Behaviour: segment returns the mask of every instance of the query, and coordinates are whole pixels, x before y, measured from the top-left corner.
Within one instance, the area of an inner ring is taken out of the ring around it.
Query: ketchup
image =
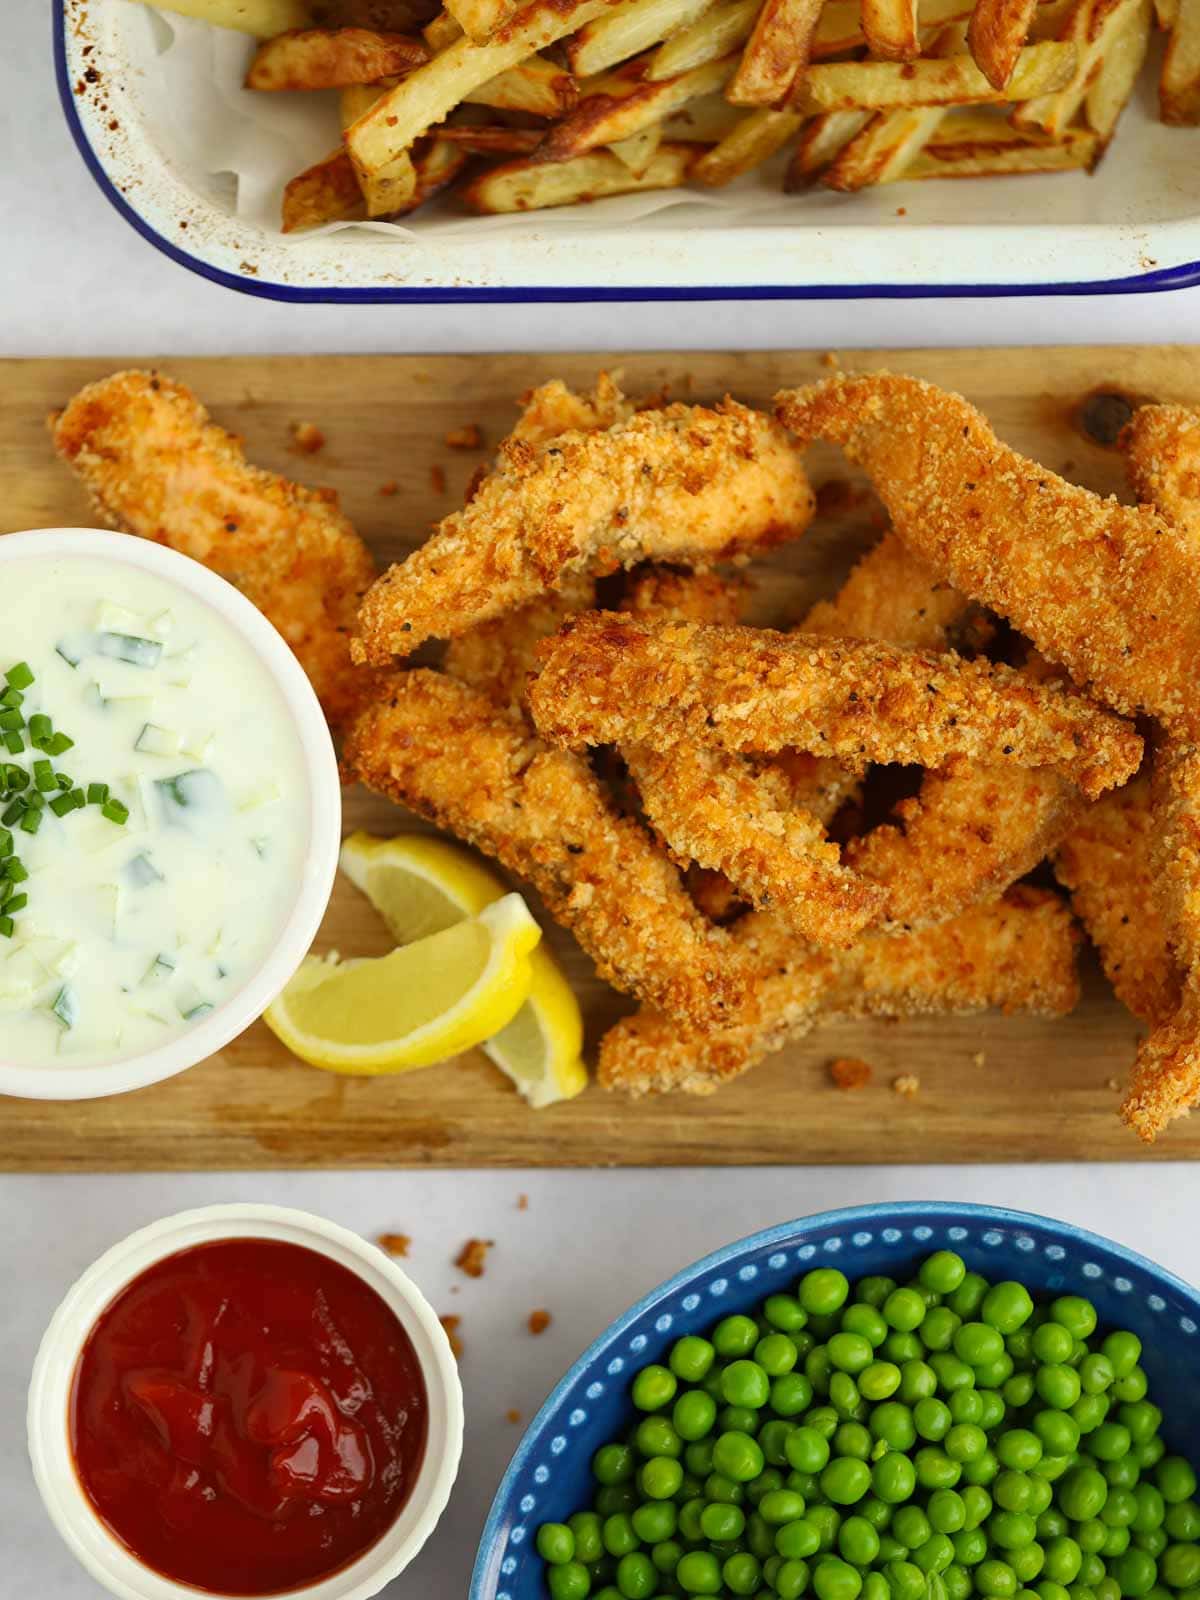
[[[184,1250],[152,1266],[124,1289],[93,1325],[78,1362],[70,1404],[71,1443],[80,1483],[100,1518],[138,1560],[161,1575],[202,1590],[235,1595],[270,1595],[302,1587],[345,1567],[384,1535],[405,1505],[421,1465],[427,1432],[427,1395],[416,1354],[401,1324],[379,1295],[353,1273],[317,1251],[268,1239],[229,1239]]]

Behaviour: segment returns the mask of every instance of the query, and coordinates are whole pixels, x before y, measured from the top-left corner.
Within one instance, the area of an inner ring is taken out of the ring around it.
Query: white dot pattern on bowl
[[[764,1297],[794,1280],[797,1263],[805,1271],[819,1252],[834,1256],[846,1248],[867,1249],[877,1236],[862,1228],[844,1237],[834,1235],[816,1244],[806,1242],[787,1251],[776,1249],[760,1261],[743,1263],[735,1274],[741,1284],[766,1279],[759,1291]],[[992,1227],[978,1233],[961,1225],[939,1228],[919,1224],[907,1230],[889,1226],[879,1231],[878,1241],[891,1247],[902,1243],[907,1236],[919,1249],[937,1248],[939,1233],[948,1246],[961,1246],[974,1236],[977,1244],[994,1249],[1007,1241],[1025,1256],[1038,1251],[1038,1242],[1030,1233],[1005,1232]],[[730,1292],[730,1278],[721,1274],[702,1286],[702,1293],[692,1288],[680,1296],[673,1309],[658,1312],[653,1326],[658,1334],[668,1334],[681,1315],[688,1318],[708,1301],[720,1300]],[[512,1552],[528,1542],[528,1524],[521,1523],[509,1528],[499,1570],[505,1578],[511,1578],[520,1565]],[[1076,1258],[1076,1274],[1093,1283],[1106,1275],[1098,1262]],[[1068,1248],[1056,1242],[1041,1246],[1043,1258],[1055,1265],[1068,1262]],[[629,1336],[626,1348],[631,1357],[641,1356],[649,1342],[644,1332]],[[1109,1280],[1114,1291],[1124,1296],[1136,1292],[1132,1279],[1115,1273]],[[613,1378],[625,1373],[628,1363],[624,1355],[610,1357],[604,1370]],[[526,1492],[517,1505],[521,1516],[530,1519],[537,1508],[537,1496]],[[583,1392],[588,1401],[599,1401],[607,1393],[607,1384],[591,1380]],[[530,1477],[539,1488],[550,1482],[551,1470],[544,1461],[533,1468]],[[554,1458],[562,1455],[569,1442],[564,1434],[556,1433],[545,1447]],[[589,1417],[586,1408],[576,1405],[566,1417],[569,1427],[582,1427]],[[1185,1335],[1196,1336],[1200,1326],[1191,1316],[1179,1315],[1178,1326]],[[515,1600],[510,1588],[497,1588],[492,1595],[482,1591],[479,1600]],[[1150,1293],[1144,1302],[1152,1311],[1161,1313],[1168,1306],[1162,1295]],[[1057,1271],[1047,1284],[1055,1292],[1068,1282],[1068,1275]]]

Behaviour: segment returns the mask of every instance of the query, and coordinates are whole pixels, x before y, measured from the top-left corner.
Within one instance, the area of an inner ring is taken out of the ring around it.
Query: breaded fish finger
[[[429,637],[449,638],[557,588],[571,571],[631,565],[650,558],[705,564],[736,552],[796,537],[811,520],[814,496],[789,436],[772,419],[727,400],[716,409],[678,404],[640,413],[604,431],[566,432],[540,448],[520,438],[502,445],[497,466],[467,506],[444,519],[428,542],[386,573],[369,591],[361,608],[354,659],[378,662],[409,654]]]
[[[911,378],[878,373],[840,376],[777,397],[777,414],[803,444],[819,438],[838,443],[871,477],[901,538],[957,588],[1007,617],[1049,658],[1065,665],[1076,681],[1122,712],[1148,711],[1182,734],[1200,735],[1200,706],[1192,690],[1195,663],[1200,657],[1200,578],[1193,541],[1160,511],[1148,506],[1130,508],[1075,486],[1002,444],[979,412],[960,397]]]
[[[634,741],[665,749],[685,739],[730,751],[769,753],[792,745],[860,766],[873,761],[939,766],[954,755],[1030,767],[1054,766],[1091,796],[1126,779],[1140,764],[1142,741],[1130,726],[1060,683],[1032,684],[1010,668],[933,652],[904,650],[876,642],[826,639],[737,627],[641,620],[614,613],[588,612],[538,648],[542,669],[530,688],[530,708],[543,736],[566,745]]]
[[[871,933],[846,952],[807,946],[790,935],[777,917],[752,912],[735,930],[740,943],[755,949],[764,971],[756,1019],[702,1034],[685,1031],[659,1013],[645,1009],[617,1023],[601,1041],[598,1077],[603,1086],[635,1096],[674,1091],[708,1094],[823,1021],[841,1016],[969,1012],[991,1008],[1061,1016],[1079,1000],[1075,958],[1078,936],[1067,906],[1053,893],[1020,887],[935,927],[897,937]]]
[[[814,604],[794,632],[871,639],[902,646],[935,650],[949,650],[953,633],[971,608],[971,603],[916,556],[891,529],[859,560],[834,598]]]
[[[384,693],[352,724],[343,754],[346,768],[368,786],[456,834],[534,885],[552,915],[573,933],[608,982],[700,1027],[720,1022],[749,1002],[749,960],[724,931],[708,926],[689,899],[674,868],[635,821],[618,813],[583,758],[544,746],[521,721],[473,689],[431,670],[415,669],[392,676]]]
[[[203,563],[238,587],[273,623],[298,656],[332,724],[342,724],[373,690],[374,674],[352,669],[348,643],[361,597],[376,575],[374,560],[329,491],[304,488],[246,463],[239,440],[215,424],[187,387],[154,373],[127,370],[85,387],[50,421],[55,450],[80,476],[100,516],[118,529],[160,542]]]
[[[473,627],[448,644],[442,666],[448,675],[485,693],[497,705],[523,712],[530,673],[536,667],[536,650],[541,641],[555,633],[570,616],[594,604],[595,582],[587,573],[571,574],[557,593],[549,593],[513,611]]]
[[[1149,405],[1138,409],[1118,440],[1126,456],[1126,466],[1132,488],[1141,501],[1152,502],[1194,540],[1200,539],[1200,413],[1175,405]]]

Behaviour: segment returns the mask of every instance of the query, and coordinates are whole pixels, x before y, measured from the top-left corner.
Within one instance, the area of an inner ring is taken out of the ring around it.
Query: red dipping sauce
[[[167,1578],[214,1593],[268,1596],[304,1586],[344,1568],[377,1541],[397,1518],[415,1483],[425,1449],[428,1399],[416,1354],[399,1320],[379,1295],[355,1274],[316,1251],[270,1239],[229,1239],[184,1250],[150,1267],[119,1294],[93,1326],[78,1362],[70,1404],[71,1443],[79,1481],[101,1520],[140,1562]]]

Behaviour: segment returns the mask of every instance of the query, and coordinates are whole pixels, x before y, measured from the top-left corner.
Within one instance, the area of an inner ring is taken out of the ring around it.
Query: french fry
[[[776,106],[785,100],[797,78],[803,74],[810,58],[811,44],[823,0],[763,0],[745,49],[726,94],[732,104],[747,106]]]
[[[662,125],[664,138],[668,141],[684,141],[702,144],[716,144],[735,128],[743,119],[745,114],[728,103],[720,93],[691,102],[665,120]]]
[[[515,15],[518,7],[512,0],[446,0],[446,10],[460,26],[467,37],[478,43],[486,43],[506,23]]]
[[[1179,14],[1180,0],[1154,0],[1155,15],[1157,26],[1165,31],[1169,31],[1174,27]]]
[[[1027,132],[1037,131],[1058,139],[1075,120],[1091,82],[1104,56],[1127,25],[1141,0],[1077,0],[1060,32],[1060,38],[1076,47],[1075,67],[1065,82],[1054,89],[1034,96],[1013,96],[1027,101],[1013,115],[1014,126]]]
[[[403,74],[428,60],[428,50],[421,41],[402,34],[385,34],[354,28],[331,30],[296,30],[277,36],[259,47],[245,77],[246,88],[272,92],[314,90],[373,84],[384,78]]]
[[[312,19],[306,0],[135,0],[142,4],[206,22],[212,25],[246,33],[259,38],[268,39],[292,29],[308,27]]]
[[[810,67],[798,90],[798,109],[812,112],[869,108],[882,109],[916,105],[996,104],[1045,96],[1069,83],[1074,75],[1079,53],[1073,43],[1054,41],[1025,47],[1009,82],[1003,90],[994,89],[969,57],[960,56],[945,60],[923,59],[904,64],[873,61],[819,64]]]
[[[1022,48],[1025,44],[1038,0],[976,0],[968,31],[968,42],[971,55],[994,88],[1003,89],[1010,79]]]
[[[569,161],[548,164],[535,160],[516,160],[478,176],[462,192],[462,197],[471,208],[486,215],[541,209],[591,201],[611,195],[683,186],[695,154],[693,146],[682,144],[662,144],[644,175],[636,178],[619,158],[606,150],[595,150]]]
[[[458,39],[463,37],[463,29],[448,12],[442,10],[423,28],[423,36],[431,51],[436,54],[446,49]]]
[[[536,150],[543,137],[541,130],[511,128],[500,126],[458,126],[442,125],[438,131],[438,138],[458,146],[465,151],[473,153],[530,155]]]
[[[1038,42],[1060,38],[1064,26],[1078,0],[1043,0],[1036,8],[1029,30],[1029,42]]]
[[[1085,100],[1085,121],[1099,139],[1099,156],[1111,139],[1122,111],[1129,100],[1148,51],[1153,13],[1151,0],[1141,0],[1129,14],[1127,24],[1106,53],[1088,89]]]
[[[1159,88],[1160,110],[1163,122],[1174,125],[1200,125],[1200,0],[1177,0],[1177,7],[1163,63]]]
[[[566,44],[566,56],[576,76],[591,76],[643,52],[692,22],[711,4],[713,0],[622,0],[608,8],[606,14],[585,25]]]
[[[548,118],[557,118],[571,111],[578,102],[579,93],[577,81],[568,70],[541,56],[535,54],[464,96],[464,103],[481,105],[500,110],[525,112]]]
[[[481,46],[463,36],[389,92],[345,133],[347,145],[358,172],[369,175],[385,168],[395,155],[406,149],[430,127],[442,121],[468,95],[530,56],[596,17],[607,8],[607,0],[531,0],[490,43]]]
[[[884,60],[905,61],[915,59],[920,53],[917,0],[861,0],[862,26],[865,41],[871,57]]]
[[[366,215],[372,219],[393,215],[410,209],[416,197],[417,177],[409,152],[401,152],[389,166],[370,176],[356,175],[366,208]],[[342,131],[354,124],[388,90],[373,85],[355,85],[342,90],[339,105]]]
[[[844,55],[865,46],[860,0],[826,0],[812,42],[812,59],[817,60]],[[919,5],[918,19],[922,35],[929,35],[946,23],[966,18],[971,14],[973,0],[926,0]]]
[[[823,113],[810,119],[803,127],[791,160],[784,184],[785,192],[792,193],[802,190],[834,160],[838,154],[872,119],[871,111],[856,108]]]
[[[878,115],[842,149],[820,179],[825,187],[844,192],[853,192],[868,186],[893,182],[905,177],[910,163],[932,136],[945,113],[941,107],[911,107]]]
[[[284,188],[281,211],[282,233],[288,234],[324,225],[330,222],[365,217],[366,211],[362,192],[349,155],[340,148],[291,180]]]
[[[430,139],[419,141],[412,158],[417,177],[417,189],[409,209],[416,209],[455,181],[470,161],[469,153],[444,138],[440,132]]]
[[[645,73],[646,81],[661,81],[676,77],[707,62],[727,56],[750,37],[761,0],[723,0],[708,9],[693,23],[665,41],[649,62]]]
[[[691,178],[710,187],[722,186],[764,162],[781,149],[798,131],[804,119],[792,112],[759,109],[743,117],[736,126],[697,162],[690,174]]]
[[[648,169],[663,137],[663,122],[657,122],[622,140],[609,146],[613,154],[617,156],[635,177],[642,177]]]
[[[666,117],[690,101],[720,90],[736,70],[737,57],[729,57],[707,64],[672,80],[650,83],[605,80],[602,92],[584,94],[577,109],[548,132],[542,154],[545,161],[567,161],[598,147],[621,141]]]
[[[995,119],[985,127],[971,121],[969,112],[961,122],[957,113],[950,113],[944,120],[938,134],[910,164],[905,177],[914,180],[1031,174],[1071,170],[1088,167],[1095,158],[1098,142],[1096,134],[1089,130],[1074,128],[1055,141],[1024,133]]]

